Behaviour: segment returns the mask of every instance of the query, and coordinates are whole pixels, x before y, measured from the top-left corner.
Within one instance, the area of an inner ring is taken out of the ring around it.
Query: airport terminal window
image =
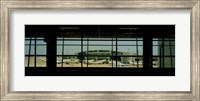
[[[46,42],[44,42],[44,38],[38,38],[34,37],[36,38],[25,38],[25,66],[28,67],[46,67]]]
[[[118,38],[117,43],[117,50],[120,52],[122,52],[122,54],[119,54],[120,58],[120,60],[123,64],[127,64],[128,66],[126,67],[142,68],[143,66],[143,38]],[[119,64],[118,67],[120,66]]]
[[[152,45],[153,43],[153,68],[175,68],[175,40],[172,36],[172,38],[153,38]]]
[[[107,36],[101,35],[100,37],[104,37],[105,38],[100,38],[99,39],[99,34],[88,34],[84,33],[82,36],[84,37],[75,38],[71,38],[65,37],[61,38],[61,37],[57,38],[57,67],[100,67],[115,68],[119,67],[120,68],[124,67],[135,68],[142,68],[143,66],[143,57],[142,59],[143,53],[143,38],[116,38],[117,34],[115,33],[108,34],[104,34]]]
[[[81,67],[81,64],[78,58],[78,52],[82,51],[81,50],[81,38],[57,38],[57,67]]]
[[[113,67],[114,64],[113,64],[116,59],[115,60],[114,56],[116,52],[116,43],[115,38],[104,38],[102,41],[102,38],[95,38],[95,36],[93,37],[91,37],[87,34],[86,33],[83,39],[83,51],[81,52],[79,52],[80,57],[82,53],[83,65],[83,67],[109,67],[107,68]]]
[[[81,25],[77,27],[68,27],[64,26],[58,27],[51,27],[54,28],[59,28],[58,32],[54,31],[55,32],[48,32],[49,28],[44,31],[41,29],[43,32],[47,31],[47,34],[40,35],[40,33],[34,34],[30,34],[26,35],[25,40],[25,67],[47,67],[47,52],[50,51],[46,48],[48,47],[47,42],[51,40],[48,37],[49,33],[54,35],[56,43],[56,67],[78,67],[82,68],[91,67],[120,68],[144,68],[144,63],[149,62],[143,58],[148,57],[152,63],[150,67],[155,68],[175,68],[175,36],[170,34],[165,34],[165,36],[161,34],[155,34],[155,38],[152,30],[150,34],[147,30],[151,30],[151,29],[147,27],[143,27],[138,26],[134,27],[130,26],[121,26],[111,27],[105,28],[108,26],[102,26],[100,25],[88,26],[92,28],[90,29]],[[143,47],[150,46],[151,48],[145,50]],[[145,55],[144,53],[149,51],[152,52]],[[146,40],[150,40],[150,43],[144,41]],[[151,35],[150,38],[144,36]],[[143,28],[145,30],[139,30]],[[34,31],[38,29],[34,29]],[[108,29],[112,28],[114,29]]]
[[[99,66],[104,67],[112,67],[117,65],[115,63],[117,59],[118,65],[116,66],[120,67],[120,62],[123,68],[124,67],[143,67],[143,38],[118,38],[117,43],[118,58],[115,58],[116,54],[116,38],[104,38],[103,40],[100,38],[83,38],[83,44],[82,46],[81,43],[81,38],[57,38],[57,67],[97,67]],[[153,58],[152,60],[153,64],[153,68],[174,68],[175,66],[175,42],[174,38],[153,38],[152,44],[153,50],[153,54],[152,52]],[[25,66],[28,67],[46,67],[46,42],[44,42],[44,38],[26,38],[25,41]],[[83,46],[83,57],[81,58],[81,47]],[[84,60],[81,63],[80,58]],[[126,66],[124,65],[122,64],[126,64]],[[98,65],[101,64],[103,65]]]

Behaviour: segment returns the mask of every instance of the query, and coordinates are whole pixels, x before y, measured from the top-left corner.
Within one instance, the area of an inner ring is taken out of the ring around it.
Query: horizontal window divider
[[[162,45],[151,45],[154,46],[164,46]],[[174,45],[163,45],[166,46],[176,46]]]
[[[141,56],[133,55],[120,55],[120,57],[144,57],[140,55]],[[119,56],[119,55],[118,54],[118,56]]]
[[[84,57],[88,57],[86,56],[91,57],[89,56],[96,57],[112,57],[112,55],[83,55]],[[114,55],[113,57],[115,57]]]
[[[118,42],[121,41],[144,41],[142,40],[117,40]]]
[[[103,57],[112,57],[110,56],[115,57],[117,56],[114,55],[82,55],[85,57],[90,56]],[[118,57],[144,57],[140,55],[139,56],[135,55],[121,55],[119,56],[118,54]],[[40,56],[48,56],[46,55],[24,55],[27,56],[37,56],[35,57]],[[80,56],[78,55],[56,55],[59,56]],[[152,56],[155,57],[161,57],[159,56]],[[168,56],[166,57],[170,57],[170,56]],[[171,58],[172,57],[174,56],[171,56]]]
[[[94,45],[88,44],[90,45],[85,44],[85,45],[82,46],[112,46],[114,45],[102,45],[96,44],[97,45],[92,44]],[[70,44],[66,44],[63,46],[81,46],[81,45]],[[61,45],[60,43],[59,46]]]
[[[33,39],[27,38],[24,39],[26,40],[30,40],[34,41],[35,39],[35,37],[31,38]],[[41,38],[37,39],[36,37],[36,40],[44,40],[44,38]]]
[[[144,46],[142,45],[119,45],[119,44],[116,46]]]
[[[98,45],[93,45],[89,44],[88,46],[117,46],[115,45],[100,45],[96,44]],[[80,46],[82,45],[69,44],[64,44],[64,46]],[[142,45],[116,45],[119,46],[144,46]],[[38,46],[46,46],[46,44],[37,44],[36,45],[37,47]],[[62,44],[57,44],[57,46],[62,46]],[[28,44],[24,44],[26,45],[24,46],[31,46]],[[35,44],[32,44],[30,45],[33,46],[35,45]],[[170,45],[164,45],[166,46],[170,46]],[[82,46],[86,46],[88,45],[84,45]],[[154,46],[158,46],[160,45],[156,45]],[[174,45],[171,45],[171,47],[172,46]]]
[[[154,57],[176,57],[174,56],[167,55],[165,56],[151,56]]]
[[[25,68],[34,68],[35,66],[29,66],[30,67],[25,66]],[[39,68],[41,66],[36,66],[37,67]],[[43,67],[48,68],[46,66]]]
[[[151,45],[154,46],[176,46],[174,45]]]
[[[142,40],[115,40],[115,37],[114,40],[110,39],[112,40],[82,40],[84,41],[144,41]],[[65,43],[67,41],[81,41],[81,39],[75,40],[77,39],[64,39]],[[36,39],[36,41],[44,41],[44,39]],[[25,39],[25,41],[30,41],[30,39]],[[62,43],[62,39],[58,40],[57,38],[57,41],[61,41]],[[32,41],[35,41],[33,38]],[[156,39],[156,41],[157,41],[157,40]],[[171,40],[170,39],[170,41],[171,41]]]
[[[37,56],[35,57],[40,56],[48,56],[46,55],[24,55],[27,56]]]
[[[114,37],[113,40],[112,39],[102,40],[98,39],[100,40],[96,39],[92,40],[88,39],[90,40],[84,39],[82,40],[85,41],[90,41],[88,42],[93,41],[109,41],[113,42],[111,41],[116,41]]]
[[[117,46],[115,45],[103,45],[95,44],[91,45],[93,44],[86,45],[88,44],[82,46],[89,46],[89,47],[92,46]],[[81,46],[81,45],[70,44],[66,44],[63,46]],[[142,45],[116,45],[119,46],[144,46]],[[62,46],[62,44],[57,44],[57,46]]]
[[[100,39],[89,39],[88,41],[112,41],[116,41],[116,38],[113,38],[113,40],[111,39],[102,39],[104,40]],[[126,39],[117,39],[117,41],[144,41],[142,40],[138,40],[134,39],[130,40],[132,39],[128,39],[124,38]],[[83,41],[87,41],[88,40],[87,39],[83,39]]]
[[[166,41],[176,41],[174,40],[163,40]],[[152,40],[155,41],[164,41],[162,40]]]
[[[87,57],[88,56],[88,57],[92,56],[99,57],[117,57],[115,55],[83,55],[83,57]],[[119,57],[142,57],[144,56],[131,55],[122,55]],[[80,56],[78,55],[56,55],[59,56]],[[119,56],[119,55],[118,54],[118,56]]]
[[[35,41],[35,37],[34,39],[25,39],[25,41],[30,41],[30,40],[34,42]],[[36,41],[44,41],[44,39],[36,39]]]
[[[116,57],[115,55],[84,55],[86,56],[90,56],[103,57]],[[144,56],[131,55],[123,55],[119,56],[119,54],[117,57],[143,57]]]
[[[80,56],[78,55],[55,55],[58,56]]]
[[[82,45],[85,46],[117,46],[115,45],[103,45],[95,44],[97,45],[93,44],[94,45],[88,44],[90,45]]]
[[[64,46],[76,46],[81,46],[81,44],[76,44],[78,45],[74,44],[64,44]],[[63,46],[62,44],[57,44],[57,46]]]
[[[106,39],[108,40],[104,39],[103,40],[101,39],[92,39],[86,40],[88,39],[83,39],[83,41],[112,41],[116,41],[116,37],[115,39],[114,37],[113,40],[111,39]],[[64,39],[64,41],[81,41],[81,39]],[[118,39],[117,41],[142,41],[144,40],[135,40],[137,39],[131,40],[126,40]],[[62,39],[57,39],[57,41],[62,41]],[[29,38],[29,40],[30,40],[30,39]]]
[[[81,41],[81,39],[77,40],[72,39],[70,40],[64,40],[65,42],[70,41]],[[63,41],[61,40],[56,40],[61,42]]]
[[[46,44],[36,44],[36,46],[46,46]],[[25,44],[25,46],[29,46],[32,45],[30,46],[35,46],[35,44]]]

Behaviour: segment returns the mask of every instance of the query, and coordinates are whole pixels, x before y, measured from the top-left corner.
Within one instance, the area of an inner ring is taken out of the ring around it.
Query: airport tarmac
[[[113,67],[111,66],[116,67],[116,63],[115,65],[114,61],[112,66],[112,62],[110,63],[105,64],[107,63],[102,64],[104,63],[97,63],[91,64],[83,63],[83,67],[102,67],[111,68]],[[59,61],[58,63],[57,61],[57,67],[81,67],[81,63],[79,62],[65,63],[61,64],[63,63]],[[36,58],[36,63],[37,67],[46,67],[46,57],[38,56]],[[118,63],[117,68],[141,68],[143,67],[140,63],[138,67],[136,66],[138,65],[128,64],[119,64]],[[29,67],[34,67],[34,60],[35,62],[34,56],[31,56],[30,59],[29,63]],[[25,66],[28,67],[28,59],[30,58],[26,57],[25,58]]]

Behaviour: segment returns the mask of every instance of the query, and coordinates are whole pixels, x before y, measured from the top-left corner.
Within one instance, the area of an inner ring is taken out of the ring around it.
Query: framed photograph
[[[199,52],[199,33],[199,10],[200,0],[195,0],[191,1],[187,0],[183,1],[177,0],[165,0],[147,1],[135,0],[121,1],[117,0],[109,1],[92,1],[82,0],[78,1],[56,0],[47,0],[41,1],[27,0],[17,1],[1,0],[1,28],[0,32],[1,48],[1,70],[1,101],[12,100],[106,100],[187,100],[196,101],[200,100],[199,91],[200,87]]]
[[[104,25],[25,25],[25,76],[175,76],[175,25],[109,25]],[[55,68],[57,67],[65,67],[63,68]]]

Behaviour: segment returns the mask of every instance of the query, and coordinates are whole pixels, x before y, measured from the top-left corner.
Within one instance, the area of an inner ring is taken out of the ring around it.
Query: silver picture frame
[[[169,100],[173,101],[176,100],[185,101],[183,100],[190,101],[200,101],[200,64],[200,5],[200,0],[153,0],[155,1],[149,0],[107,0],[109,1],[103,0],[0,0],[0,23],[1,21],[0,30],[0,76],[1,88],[0,86],[1,91],[0,95],[1,95],[0,99],[3,101],[7,101],[16,100],[20,101],[37,100],[37,101],[42,100],[49,100],[53,101],[62,100],[62,101],[67,100],[92,100],[90,101],[101,100],[108,101],[113,100],[117,101],[134,100],[154,100],[152,101],[159,100],[157,101],[165,100]],[[9,52],[9,33],[10,31],[9,26],[9,22],[10,11],[19,9],[190,9],[191,21],[190,19],[191,29],[191,40],[190,45],[191,49],[190,54],[191,59],[190,64],[191,75],[190,77],[191,91],[176,91],[172,92],[166,91],[119,91],[121,92],[115,91],[94,91],[90,92],[84,91],[61,91],[63,92],[55,91],[45,91],[41,92],[37,91],[38,92],[32,91],[34,92],[28,91],[23,92],[17,91],[10,91],[9,85],[9,73],[10,75],[9,60],[10,55]]]

